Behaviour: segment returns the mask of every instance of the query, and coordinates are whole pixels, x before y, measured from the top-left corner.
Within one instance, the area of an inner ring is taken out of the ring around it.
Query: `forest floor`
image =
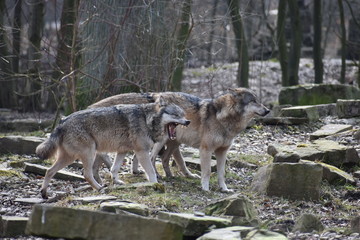
[[[228,187],[250,199],[257,210],[263,227],[275,231],[283,232],[290,239],[356,239],[360,238],[359,234],[353,234],[349,232],[350,220],[360,212],[360,183],[357,179],[357,186],[347,185],[330,185],[326,182],[322,183],[320,201],[287,200],[283,198],[262,196],[257,195],[249,190],[256,169],[234,167],[231,163],[237,160],[249,162],[261,166],[271,161],[271,157],[266,153],[267,146],[274,143],[285,143],[296,144],[309,142],[309,134],[315,131],[325,124],[332,123],[342,123],[353,124],[355,129],[359,129],[360,119],[339,119],[332,117],[327,117],[317,122],[294,126],[269,126],[256,124],[237,136],[228,155],[227,178]],[[109,170],[103,169],[101,173],[109,187],[104,193],[115,196],[120,200],[126,200],[146,204],[154,216],[159,211],[188,212],[201,211],[211,202],[224,198],[229,195],[219,191],[215,172],[211,177],[211,192],[202,192],[199,179],[190,179],[178,176],[172,179],[165,178],[160,181],[165,187],[165,193],[130,189],[123,189],[113,188],[109,182]],[[0,175],[0,215],[30,216],[32,205],[25,204],[15,200],[19,198],[40,198],[39,191],[43,178],[33,174],[23,173],[23,169],[14,167],[12,175]],[[185,74],[184,91],[203,97],[215,96],[229,87],[234,87],[236,65],[227,65],[219,68],[188,69]],[[101,194],[85,187],[87,183],[65,181],[53,179],[49,187],[53,194],[62,195],[52,205],[91,209],[99,208],[99,203],[84,204],[74,199],[80,196],[92,196]],[[280,89],[279,84],[278,69],[272,62],[259,63],[264,70],[260,72],[262,83],[253,77],[250,82],[257,93],[261,90],[262,99],[267,104],[275,102]],[[303,213],[312,213],[318,216],[326,229],[321,233],[293,233],[292,229],[297,219]],[[1,155],[0,160],[0,165],[6,166],[15,161],[34,160],[35,156],[13,155]],[[129,166],[125,165],[120,178],[127,183],[142,182],[146,181],[144,175],[134,175],[129,173]],[[360,152],[360,141],[354,141],[350,132],[336,137],[336,141],[355,148]],[[311,72],[311,63],[302,63],[306,70],[300,72],[302,82],[305,78],[311,82],[311,74],[305,72]],[[334,82],[339,71],[338,67],[326,67],[334,70],[333,78],[327,77],[327,82]],[[183,146],[182,152],[196,155],[198,150]],[[81,170],[68,167],[66,170],[81,174]],[[355,77],[352,70],[346,74],[350,80]],[[30,133],[43,136],[43,132]],[[45,162],[41,164],[49,166],[51,162]],[[200,174],[198,170],[191,169],[192,172]],[[16,239],[30,239],[27,237],[20,237]],[[254,70],[261,66],[252,66]],[[158,170],[163,173],[159,165]],[[178,173],[174,167],[173,172]],[[251,74],[255,76],[256,71]]]

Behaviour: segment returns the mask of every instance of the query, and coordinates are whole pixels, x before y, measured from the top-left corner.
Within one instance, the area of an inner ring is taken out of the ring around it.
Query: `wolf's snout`
[[[266,109],[264,115],[264,116],[268,114],[269,112],[270,114],[270,110],[268,109]]]
[[[185,122],[185,126],[187,126],[192,122],[190,120],[186,120]]]

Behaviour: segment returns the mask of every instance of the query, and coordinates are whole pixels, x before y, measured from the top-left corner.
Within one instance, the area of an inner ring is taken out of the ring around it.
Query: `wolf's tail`
[[[59,141],[60,140],[59,131],[61,129],[56,129],[55,132],[53,132],[49,138],[39,145],[37,146],[36,150],[36,154],[39,158],[44,160],[47,159],[51,158],[55,153],[58,147]]]

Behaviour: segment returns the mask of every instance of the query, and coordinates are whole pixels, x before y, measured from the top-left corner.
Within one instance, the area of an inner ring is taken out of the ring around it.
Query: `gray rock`
[[[100,210],[102,211],[115,213],[120,214],[118,213],[123,213],[123,211],[143,216],[149,216],[149,209],[146,205],[122,201],[112,201],[110,202],[104,202],[100,204]]]
[[[254,229],[253,227],[239,226],[234,226],[230,227],[217,229],[214,229],[200,237],[196,239],[198,240],[232,240],[245,238],[248,233]]]
[[[0,237],[14,237],[22,235],[25,235],[25,230],[28,219],[27,217],[7,216],[0,216]]]
[[[319,138],[323,138],[327,136],[332,135],[352,129],[352,125],[338,124],[327,124],[329,125],[325,125],[318,130],[310,134],[310,140],[315,140]]]
[[[16,202],[24,204],[36,204],[43,203],[45,200],[41,198],[17,198],[13,201]]]
[[[333,184],[356,184],[356,183],[353,177],[349,174],[336,167],[332,166],[331,165],[319,162],[316,163],[320,164],[323,168],[323,180],[326,180],[328,183]],[[301,162],[305,163],[311,161],[305,160],[301,160]]]
[[[359,117],[360,115],[360,100],[347,100],[339,99],[336,104],[337,114],[339,118],[344,118]]]
[[[159,219],[166,220],[178,224],[184,228],[184,237],[198,237],[204,234],[210,227],[215,226],[216,228],[220,228],[227,227],[231,225],[231,221],[227,219],[217,217],[205,216],[195,216],[194,214],[182,213],[159,212],[158,217]]]
[[[273,162],[289,162],[296,163],[300,161],[300,157],[297,153],[291,152],[281,152],[276,154],[275,154]]]
[[[247,234],[247,235],[245,239],[258,240],[287,240],[287,237],[282,234],[276,232],[272,232],[267,230],[259,229],[261,230],[254,230]]]
[[[357,216],[352,219],[351,220],[351,232],[356,233],[360,233],[360,215],[358,216]]]
[[[90,240],[99,239],[118,239],[116,240],[140,239],[147,240],[151,238],[154,239],[173,240],[182,239],[182,233],[183,229],[178,225],[166,221],[138,216],[130,215],[121,215],[110,213],[58,207],[47,205],[35,205],[26,228],[27,233],[35,236],[55,238],[78,239],[86,239]]]
[[[231,216],[232,226],[258,226],[259,224],[258,216],[257,212],[252,203],[249,199],[239,194],[236,194],[229,197],[225,198],[213,203],[208,205],[205,212],[207,215],[216,216]]]
[[[266,166],[261,167],[255,175],[251,187],[253,191],[270,196],[277,196],[290,199],[317,200],[319,199],[320,191],[320,187],[323,171],[321,165],[313,163],[273,163]]]
[[[62,170],[60,170],[55,174],[54,178],[67,181],[85,181],[85,179],[83,176],[73,173]],[[25,167],[24,171],[28,173],[33,173],[35,174],[44,176],[45,175],[48,168],[41,165],[35,164],[25,163]]]
[[[279,105],[290,104],[295,106],[304,105],[312,105],[323,104],[336,103],[338,99],[355,99],[360,98],[360,90],[354,86],[337,84],[308,84],[310,85],[305,85],[286,87],[282,88],[279,94]]]
[[[296,222],[294,228],[293,227],[293,232],[299,231],[300,232],[306,233],[310,233],[314,231],[319,232],[323,231],[324,229],[324,227],[320,221],[319,218],[312,214],[305,213],[307,214],[302,214]]]
[[[31,136],[7,136],[3,137],[0,137],[0,154],[10,154],[8,153],[15,154],[26,154],[30,155],[31,154],[35,154],[35,150],[38,145],[44,141],[44,138],[35,137]]]

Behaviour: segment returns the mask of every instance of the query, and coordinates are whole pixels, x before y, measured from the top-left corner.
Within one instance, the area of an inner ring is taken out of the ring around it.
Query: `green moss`
[[[18,171],[12,170],[8,170],[0,169],[0,177],[18,177],[22,178],[22,176]]]

